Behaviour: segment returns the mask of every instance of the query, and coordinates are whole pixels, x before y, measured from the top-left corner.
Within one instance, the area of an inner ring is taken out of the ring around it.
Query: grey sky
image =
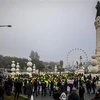
[[[37,51],[43,61],[58,61],[62,59],[66,62],[66,58],[67,54],[70,50],[71,49],[76,48],[80,48],[86,51],[88,55],[89,59],[91,56],[95,51],[95,42],[96,42],[94,22],[95,20],[96,10],[95,8],[97,0],[0,0],[0,23],[1,25],[10,24],[14,27],[10,28],[0,28],[0,54],[12,56],[23,57],[28,58],[29,55],[31,50]],[[77,53],[73,53],[73,55],[68,58],[72,59],[76,59],[77,54],[79,57],[78,51]]]

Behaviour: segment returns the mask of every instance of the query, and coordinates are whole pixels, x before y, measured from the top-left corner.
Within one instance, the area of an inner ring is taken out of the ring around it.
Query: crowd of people
[[[31,97],[40,96],[38,95],[44,96],[44,97],[48,95],[51,96],[55,100],[85,100],[84,97],[84,93],[90,94],[91,93],[96,94],[94,98],[91,100],[100,100],[100,90],[99,88],[96,92],[96,84],[98,84],[99,78],[98,76],[94,77],[91,76],[91,74],[86,77],[85,75],[81,74],[78,75],[74,74],[70,74],[68,75],[34,75],[36,76],[26,78],[22,76],[14,76],[13,78],[10,76],[4,76],[0,77],[0,100],[4,100],[4,92],[5,94],[6,95],[11,96],[11,93],[14,92],[14,100],[18,100],[19,98],[19,94],[23,94],[23,95],[27,96],[28,100],[31,100]]]

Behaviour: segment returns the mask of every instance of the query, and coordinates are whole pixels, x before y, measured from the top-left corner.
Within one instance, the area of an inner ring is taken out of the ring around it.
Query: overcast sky
[[[8,56],[12,56],[23,57],[28,58],[31,50],[37,51],[40,55],[40,59],[44,61],[56,61],[63,60],[66,64],[67,55],[70,50],[76,48],[80,48],[84,50],[87,54],[89,58],[90,58],[93,53],[95,53],[96,43],[96,33],[94,25],[95,18],[96,14],[96,10],[95,8],[97,1],[98,0],[0,0],[0,24],[3,25],[10,24],[14,27],[10,28],[0,28],[0,54]],[[77,59],[77,55],[79,57],[80,55],[84,56],[85,55],[79,52],[81,51],[75,51],[70,54],[68,59],[72,60]]]

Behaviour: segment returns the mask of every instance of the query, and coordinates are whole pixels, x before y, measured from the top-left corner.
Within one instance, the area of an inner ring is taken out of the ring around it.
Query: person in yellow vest
[[[22,87],[23,91],[22,91],[24,95],[24,86],[25,88],[24,79],[22,82]]]
[[[27,80],[27,85],[29,82],[29,80]]]
[[[57,81],[55,79],[54,81],[54,89],[56,89],[57,85]]]
[[[14,75],[14,80],[15,82],[16,78]]]
[[[84,76],[81,77],[82,82],[84,82]]]
[[[16,79],[18,79],[18,76],[16,76]]]
[[[53,80],[54,86],[53,84],[54,91],[56,87],[56,85],[55,80]]]
[[[47,79],[45,80],[46,86],[46,94],[48,94],[48,85],[49,83]]]

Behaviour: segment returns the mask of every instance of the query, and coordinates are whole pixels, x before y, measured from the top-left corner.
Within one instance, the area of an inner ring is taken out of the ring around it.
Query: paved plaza
[[[34,100],[55,100],[51,97],[53,96],[48,96],[48,95],[44,97],[42,97],[41,95],[36,97],[35,95]],[[85,93],[85,94],[84,98],[85,96],[84,100],[92,100],[90,99],[94,98],[95,95],[91,93],[92,94],[89,94]],[[100,87],[97,87],[97,89],[100,88]],[[86,92],[86,91],[85,90],[85,92]]]
[[[33,98],[35,99],[33,100],[54,100],[52,97],[47,95],[48,96],[42,97],[41,95]],[[95,95],[91,93],[92,94],[89,94],[85,93],[85,94],[84,98],[85,96],[84,100],[92,100],[90,99],[94,98]]]
[[[34,97],[34,100],[55,100],[50,96],[43,97],[41,96],[37,96],[39,97]],[[91,94],[85,94],[85,100],[90,100],[96,95]]]

